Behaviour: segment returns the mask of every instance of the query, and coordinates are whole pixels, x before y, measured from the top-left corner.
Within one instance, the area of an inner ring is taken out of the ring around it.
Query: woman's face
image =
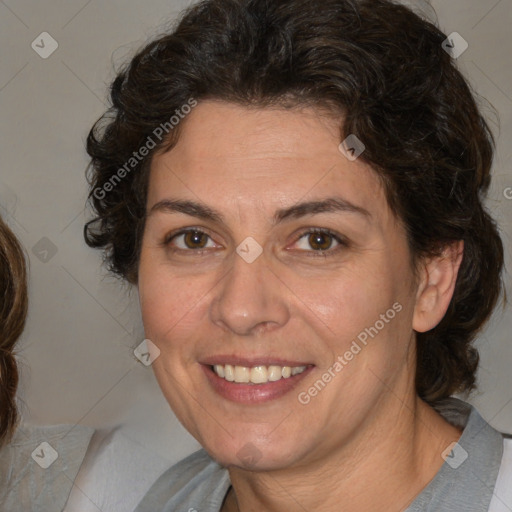
[[[293,466],[320,458],[349,442],[398,404],[396,400],[414,392],[414,359],[412,322],[416,292],[405,233],[391,212],[377,176],[361,159],[349,160],[338,148],[339,124],[311,109],[297,110],[250,109],[222,102],[202,101],[183,122],[180,140],[170,152],[156,156],[152,163],[147,203],[148,216],[142,244],[138,287],[146,336],[161,352],[152,365],[162,390],[177,417],[208,452],[223,464],[266,469]],[[327,230],[333,234],[315,233],[311,230]]]

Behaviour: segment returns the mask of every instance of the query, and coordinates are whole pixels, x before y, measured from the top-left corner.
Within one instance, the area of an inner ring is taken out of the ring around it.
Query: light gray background
[[[0,212],[24,244],[30,257],[30,309],[27,327],[20,345],[21,380],[20,397],[24,421],[38,424],[77,423],[103,429],[121,425],[124,437],[161,460],[162,467],[185,456],[198,446],[178,423],[160,392],[150,368],[146,368],[133,356],[133,349],[144,339],[136,293],[107,275],[101,264],[101,254],[86,247],[81,233],[88,215],[84,208],[87,190],[84,171],[87,164],[84,143],[89,128],[107,107],[107,87],[119,65],[191,1],[54,0],[39,1],[7,0],[0,2],[0,33],[2,53],[0,72],[1,145],[0,150]],[[488,204],[501,226],[509,269],[511,264],[512,199],[505,198],[506,187],[512,187],[512,41],[511,36],[512,0],[436,0],[432,1],[444,33],[459,32],[469,44],[468,50],[456,61],[476,91],[488,100],[500,114],[500,130],[490,107],[482,100],[482,107],[496,134],[498,146],[494,169],[495,177]],[[478,392],[469,399],[495,428],[512,433],[512,342],[512,316],[509,308],[499,311],[477,342],[482,357]],[[58,48],[47,60],[40,57],[30,45],[45,30],[58,42]],[[32,249],[53,247],[43,237],[49,239],[57,251],[46,263]],[[511,277],[505,274],[506,286],[511,296]]]

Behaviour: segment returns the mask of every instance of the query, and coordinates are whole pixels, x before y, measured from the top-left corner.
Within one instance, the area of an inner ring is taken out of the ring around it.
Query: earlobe
[[[443,318],[448,308],[453,295],[459,269],[463,258],[464,242],[460,240],[445,247],[441,255],[432,258],[425,262],[422,272],[422,277],[417,292],[413,318],[413,329],[418,332],[425,332],[434,328]]]

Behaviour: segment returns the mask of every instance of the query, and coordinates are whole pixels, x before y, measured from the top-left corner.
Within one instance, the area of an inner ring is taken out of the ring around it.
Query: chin
[[[283,469],[288,467],[295,462],[299,454],[297,443],[287,443],[283,440],[276,437],[271,442],[256,435],[252,436],[248,436],[246,430],[245,435],[238,437],[229,437],[223,436],[223,440],[216,442],[210,437],[207,438],[210,440],[204,443],[200,439],[199,441],[210,456],[223,466],[228,468],[235,467],[250,471],[266,471]],[[302,441],[299,441],[301,451],[304,449]]]

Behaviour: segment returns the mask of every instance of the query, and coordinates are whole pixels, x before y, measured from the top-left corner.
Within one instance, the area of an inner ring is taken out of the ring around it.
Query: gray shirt
[[[445,453],[445,462],[431,482],[422,491],[405,512],[486,512],[489,508],[503,453],[503,436],[489,425],[471,405],[451,397],[435,407],[444,418],[454,425],[464,428],[462,435],[457,444]],[[228,471],[217,463],[203,450],[199,450],[166,471],[153,485],[136,508],[135,512],[219,512],[227,492],[231,484]]]

